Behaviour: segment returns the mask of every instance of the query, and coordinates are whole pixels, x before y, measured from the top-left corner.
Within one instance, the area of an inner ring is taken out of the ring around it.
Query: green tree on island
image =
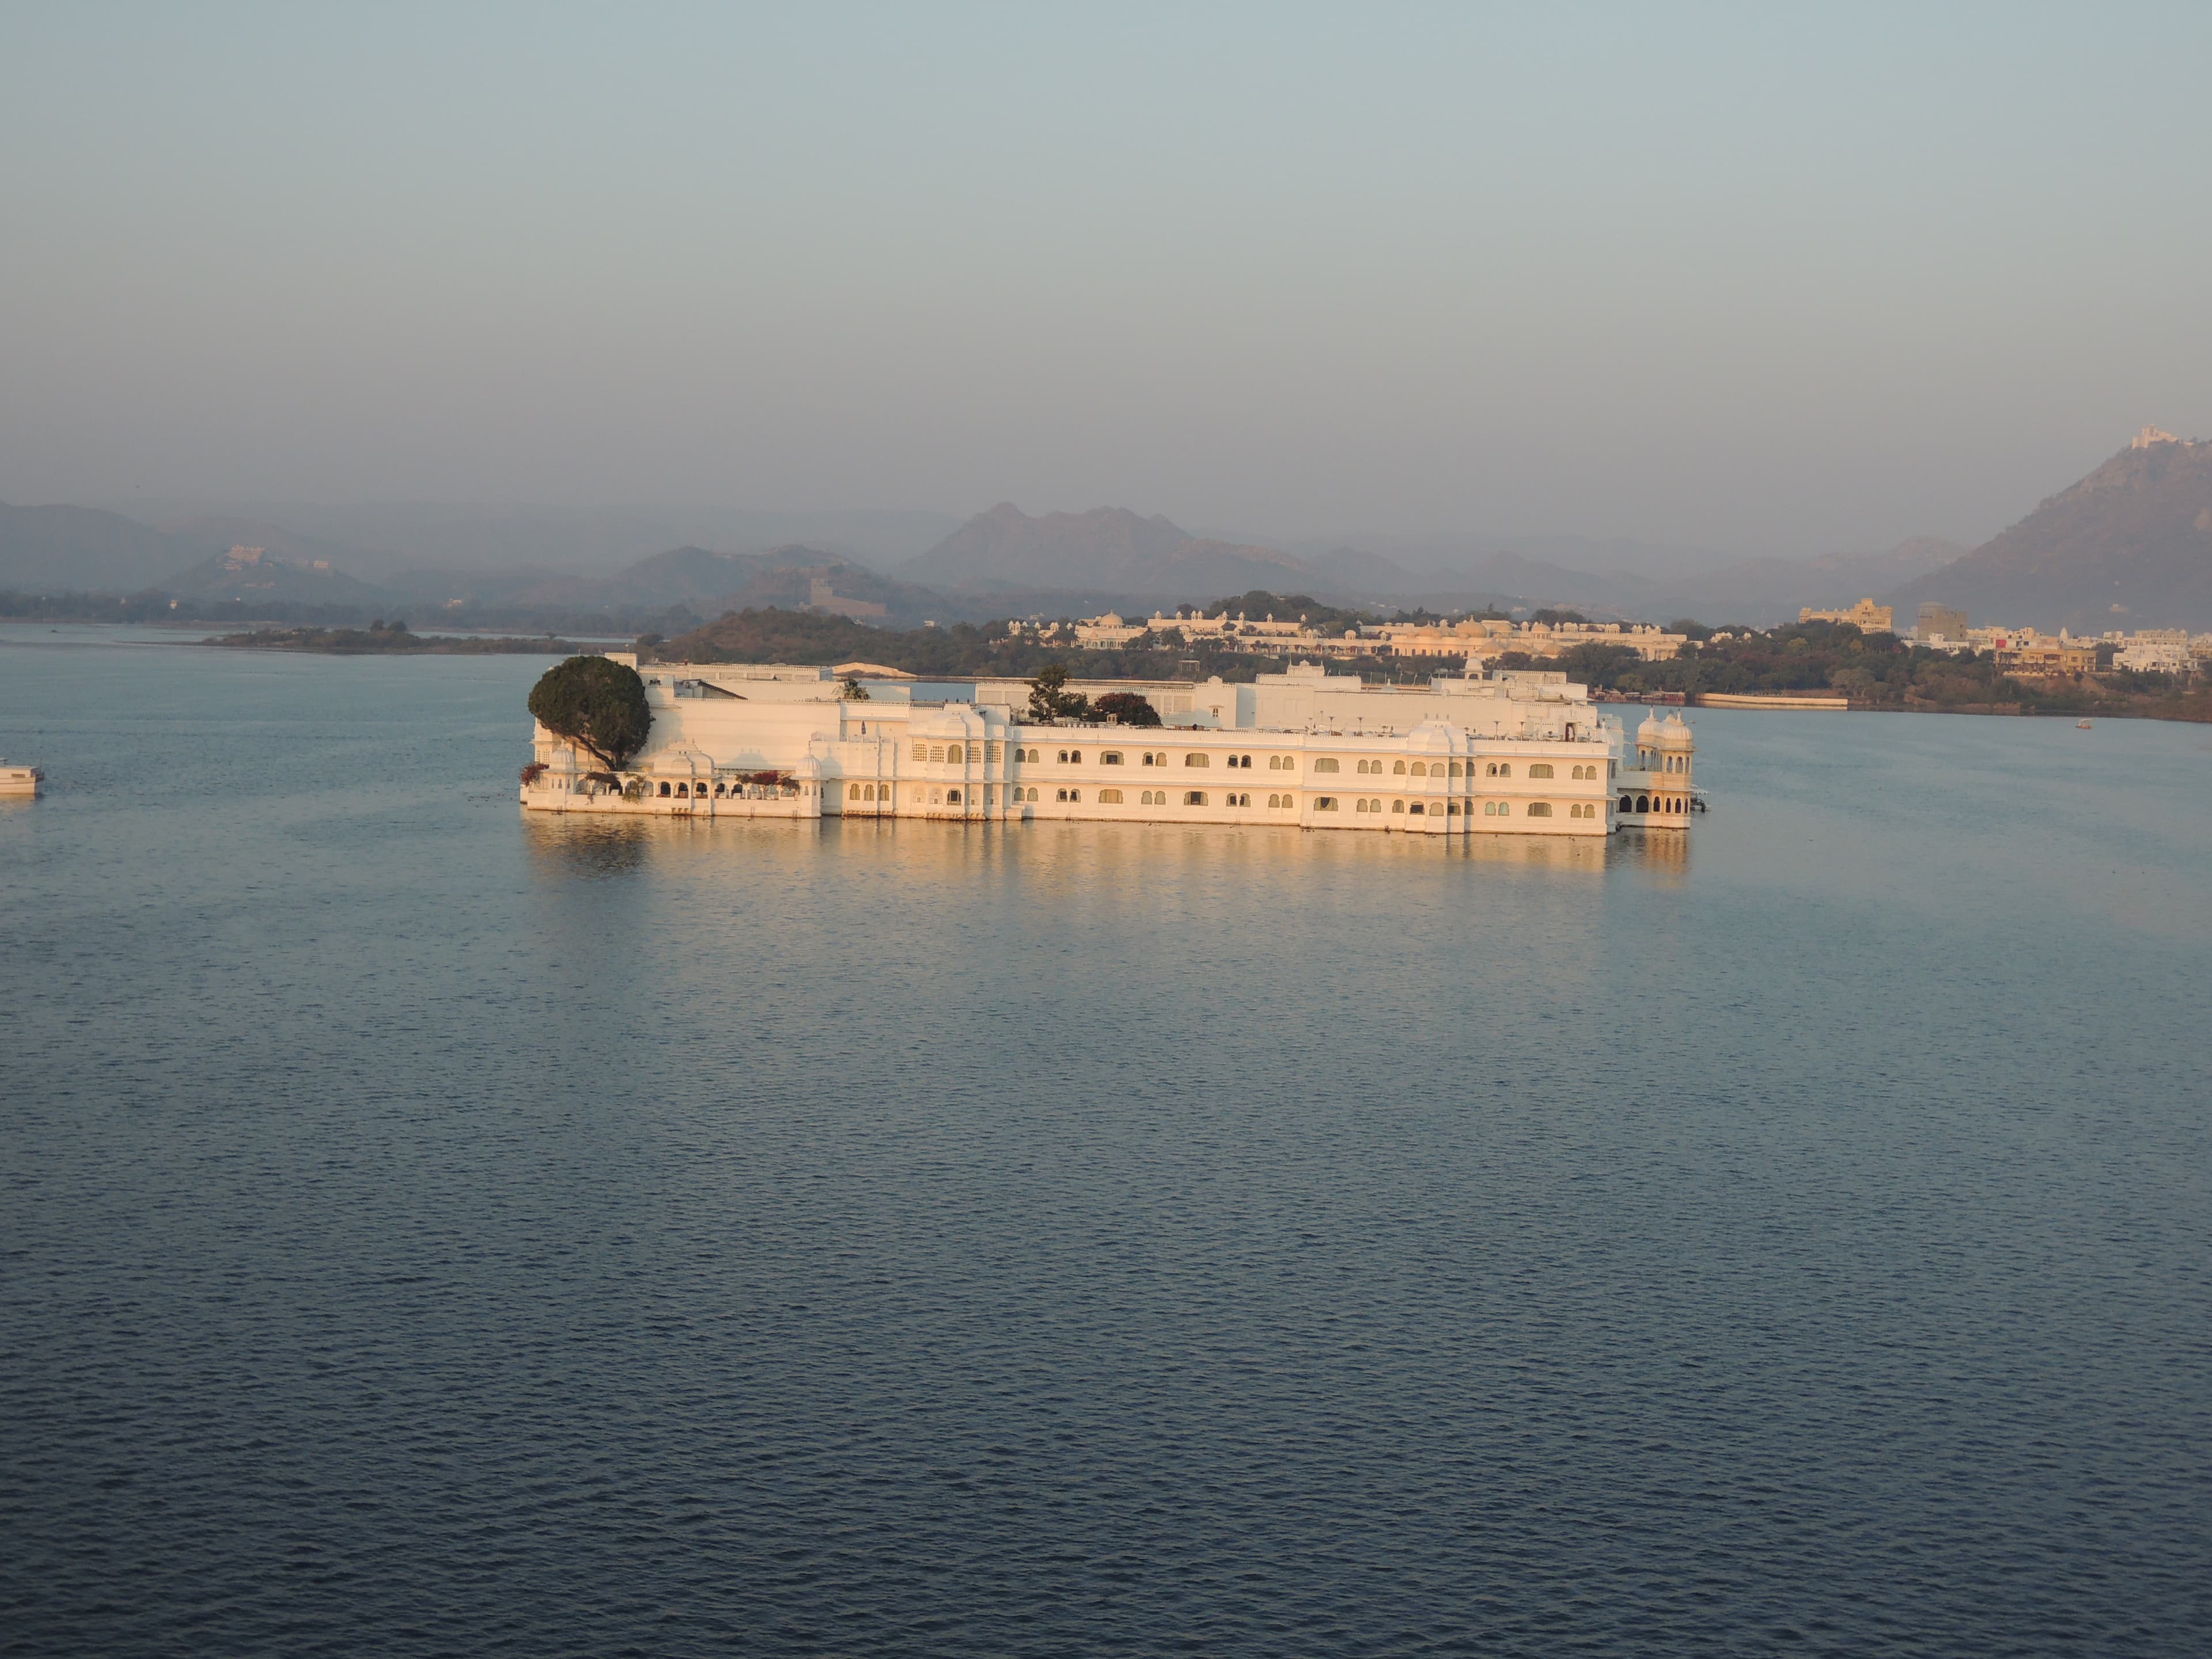
[[[1102,695],[1093,702],[1091,711],[1095,716],[1121,725],[1139,727],[1158,727],[1163,723],[1157,708],[1139,693],[1117,691]]]
[[[1080,721],[1092,713],[1088,698],[1065,690],[1069,672],[1064,663],[1046,664],[1031,681],[1028,712],[1031,723],[1052,725],[1063,720]]]
[[[568,658],[544,674],[529,696],[528,710],[547,730],[588,751],[611,770],[618,770],[646,742],[652,720],[642,680],[635,670],[602,656],[580,655]]]

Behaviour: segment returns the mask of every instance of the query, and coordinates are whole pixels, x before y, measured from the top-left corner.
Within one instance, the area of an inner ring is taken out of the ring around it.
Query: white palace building
[[[687,817],[921,818],[980,823],[1064,819],[1288,826],[1436,835],[1603,836],[1621,826],[1685,830],[1692,804],[1692,732],[1679,715],[1645,718],[1632,741],[1591,706],[1586,689],[1553,672],[1436,677],[1425,686],[1378,686],[1305,665],[1254,682],[1069,682],[1070,693],[1137,692],[1163,714],[1162,726],[1031,722],[1027,681],[986,679],[923,687],[891,679],[861,680],[860,699],[829,669],[777,665],[653,664],[640,667],[653,717],[649,741],[617,776],[538,725],[520,799],[527,810]]]

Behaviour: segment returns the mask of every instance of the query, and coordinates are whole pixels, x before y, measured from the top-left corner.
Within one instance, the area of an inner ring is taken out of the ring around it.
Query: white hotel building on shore
[[[1162,727],[1031,723],[1025,680],[975,680],[972,700],[923,700],[908,683],[866,682],[866,698],[849,701],[830,670],[776,665],[655,664],[641,667],[653,720],[647,744],[617,778],[540,725],[520,801],[528,810],[688,817],[922,818],[979,823],[1079,819],[1410,832],[1601,836],[1621,826],[1686,829],[1692,800],[1693,734],[1679,715],[1646,718],[1632,743],[1560,673],[1435,678],[1425,687],[1372,686],[1306,665],[1255,682],[1070,682],[1070,692],[1137,691],[1164,714]]]

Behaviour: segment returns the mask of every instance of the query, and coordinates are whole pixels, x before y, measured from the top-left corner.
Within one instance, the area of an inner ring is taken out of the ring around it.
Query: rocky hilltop
[[[2148,427],[2129,447],[1971,554],[1894,592],[1906,615],[1921,600],[1936,600],[1964,607],[1974,618],[2097,633],[2115,628],[2160,627],[2212,628],[2212,442],[2186,441]]]

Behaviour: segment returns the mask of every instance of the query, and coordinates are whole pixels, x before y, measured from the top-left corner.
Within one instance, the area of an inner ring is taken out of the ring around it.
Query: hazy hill
[[[1894,601],[1909,608],[1930,599],[1962,606],[1973,619],[2097,633],[2111,629],[2168,626],[2212,629],[2212,442],[2189,442],[2147,428],[2131,445],[1971,554],[1895,592]]]
[[[765,553],[730,553],[687,544],[638,559],[614,574],[603,576],[527,568],[483,571],[436,568],[407,569],[395,574],[392,586],[441,610],[467,607],[509,614],[640,610],[683,606],[702,615],[767,606],[817,611],[901,625],[945,617],[943,596],[890,580],[853,561],[818,548],[787,545]]]
[[[325,562],[287,560],[266,550],[257,560],[236,556],[227,549],[160,581],[159,589],[177,597],[198,600],[234,599],[248,604],[315,605],[381,605],[397,599],[386,590],[362,582]]]
[[[298,532],[284,525],[258,518],[202,514],[185,517],[165,517],[156,520],[159,529],[217,550],[237,546],[259,546],[276,560],[313,569],[318,562],[363,578],[386,562],[373,550]]]
[[[1880,597],[1900,583],[1942,567],[1967,551],[1961,544],[1933,537],[1917,537],[1876,552],[1830,552],[1805,562],[1769,558],[1745,560],[1693,579],[1653,586],[1641,599],[1643,613],[1664,619],[1689,617],[1716,624],[1734,622],[1764,626],[1795,621],[1801,608],[1845,608],[1864,597]]]
[[[222,544],[161,532],[115,513],[70,506],[13,507],[0,503],[0,586],[28,592],[130,592],[160,586],[181,571],[203,562]]]
[[[312,556],[337,558],[353,574],[379,582],[394,580],[403,571],[562,573],[605,577],[660,550],[690,544],[757,554],[799,543],[883,569],[939,542],[959,521],[948,515],[925,512],[863,510],[775,513],[704,506],[572,507],[545,504],[372,502],[343,504],[262,500],[220,502],[175,501],[128,504],[173,530],[191,522],[234,523],[254,532],[233,534],[216,544],[263,544],[289,557],[306,553],[306,543],[326,544]]]
[[[1106,507],[1079,514],[1054,513],[1034,519],[1008,502],[970,520],[927,552],[894,568],[893,574],[904,581],[951,588],[1109,591],[1154,595],[1164,601],[1312,581],[1316,572],[1304,562],[1274,550],[1192,537],[1160,515],[1146,518],[1123,508]]]

